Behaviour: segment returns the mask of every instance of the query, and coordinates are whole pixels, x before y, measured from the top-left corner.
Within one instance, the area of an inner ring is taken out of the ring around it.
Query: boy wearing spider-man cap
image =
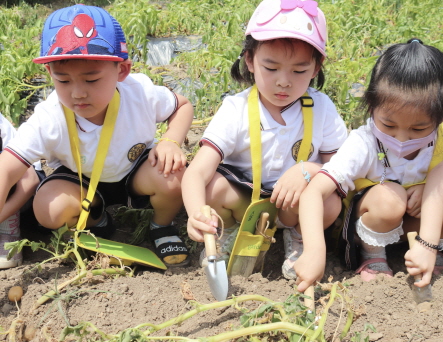
[[[86,195],[96,157],[104,151],[98,149],[100,136],[107,126],[105,121],[113,107],[118,108],[112,135],[95,195],[88,208],[90,212],[86,227],[99,236],[108,237],[112,232],[111,218],[104,208],[110,204],[125,204],[129,206],[144,207],[150,202],[154,210],[150,235],[154,240],[157,253],[167,266],[181,266],[189,263],[188,252],[172,222],[182,205],[180,182],[186,166],[186,159],[180,147],[190,127],[193,116],[193,107],[187,99],[170,91],[165,87],[155,86],[145,74],[130,74],[131,62],[128,58],[124,33],[116,20],[102,8],[83,5],[76,5],[55,11],[46,20],[42,34],[40,56],[33,61],[44,64],[54,83],[55,89],[44,102],[37,105],[31,118],[19,128],[16,138],[11,141],[0,156],[0,212],[10,188],[35,160],[45,159],[56,171],[39,184],[34,203],[34,212],[40,224],[51,229],[56,229],[66,224],[71,227],[77,223],[81,208],[85,201],[81,196],[80,178]],[[80,166],[76,164],[76,150],[71,148],[75,139],[67,130],[70,119],[77,134]],[[156,123],[168,121],[168,129],[159,140],[155,139]]]

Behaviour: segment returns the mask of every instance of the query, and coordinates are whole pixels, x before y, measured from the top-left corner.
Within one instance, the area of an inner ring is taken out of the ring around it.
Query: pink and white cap
[[[293,38],[302,40],[310,44],[318,50],[322,55],[326,56],[325,48],[327,39],[327,33],[326,20],[323,12],[319,9],[316,1],[310,0],[263,0],[254,12],[248,24],[245,35],[251,35],[255,39],[259,41],[269,40],[281,38]]]

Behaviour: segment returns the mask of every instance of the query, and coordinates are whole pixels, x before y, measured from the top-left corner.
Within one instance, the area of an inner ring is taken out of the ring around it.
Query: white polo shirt
[[[246,177],[252,180],[252,175],[247,98],[251,87],[239,93],[225,98],[220,108],[204,132],[201,143],[205,142],[217,150],[225,164],[233,165],[243,172]],[[291,167],[296,164],[298,147],[303,136],[303,118],[300,101],[295,102],[284,109],[281,115],[287,125],[281,125],[274,120],[269,112],[260,101],[259,106],[260,113],[262,149],[262,183],[265,188],[271,189],[277,180]],[[345,125],[329,97],[313,88],[309,88],[308,93],[313,98],[314,104],[313,136],[309,161],[320,162],[320,153],[335,153],[347,137],[347,131]]]
[[[9,120],[7,120],[0,112],[0,132],[2,143],[2,148],[0,149],[0,153],[5,148],[12,138],[16,135],[17,131],[15,127],[13,127]],[[41,171],[42,169],[40,159],[33,164],[35,170]]]
[[[321,172],[329,176],[336,183],[337,188],[341,195],[345,197],[348,191],[355,189],[353,181],[360,178],[366,178],[374,182],[379,182],[382,178],[384,168],[383,163],[379,158],[378,154],[380,151],[376,138],[372,133],[370,128],[368,119],[367,124],[351,132],[348,138],[329,162],[323,165]],[[386,154],[389,167],[386,167],[386,180],[397,181],[402,185],[414,184],[423,181],[426,177],[427,173],[432,157],[434,149],[435,141],[420,150],[418,155],[412,160],[397,157],[388,150]]]
[[[176,110],[178,103],[175,94],[165,87],[155,86],[145,74],[130,74],[124,81],[117,84],[117,88],[120,94],[120,107],[113,134],[100,180],[102,182],[117,182],[130,172],[136,160],[146,148],[153,148],[155,141],[156,123],[167,120]],[[77,169],[71,151],[68,130],[61,104],[55,91],[48,96],[47,100],[37,105],[34,113],[27,122],[20,126],[16,136],[5,149],[14,155],[27,166],[40,159],[46,159],[52,168],[56,168],[62,165],[77,173]],[[76,115],[77,130],[80,142],[80,152],[82,163],[82,173],[90,178],[102,127],[98,126],[83,118]]]
[[[16,130],[12,125],[9,120],[7,120],[0,112],[0,134],[2,141],[2,147],[0,150],[1,151],[4,149],[11,139],[15,136],[16,132]]]

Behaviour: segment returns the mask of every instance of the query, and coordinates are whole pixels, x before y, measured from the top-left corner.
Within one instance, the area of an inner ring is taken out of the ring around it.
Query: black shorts
[[[339,240],[339,249],[341,260],[348,270],[355,270],[359,267],[361,263],[360,256],[360,246],[357,245],[355,241],[356,227],[356,222],[359,217],[358,217],[356,208],[358,203],[362,198],[372,187],[371,186],[361,190],[353,196],[350,206],[344,213],[344,222],[341,234]]]
[[[220,164],[216,171],[226,178],[230,182],[236,184],[240,188],[247,191],[248,193],[252,195],[253,185],[252,181],[244,176],[243,173],[234,166],[227,164]],[[260,198],[267,198],[271,196],[272,190],[264,188],[261,183],[260,192]]]
[[[32,166],[34,169],[35,173],[36,173],[38,178],[40,182],[41,183],[46,177],[46,176],[43,170],[36,170],[34,166]],[[14,193],[16,188],[16,184],[14,184],[11,188],[8,194],[7,199]]]
[[[141,165],[147,160],[150,149],[144,151],[135,164],[131,171],[121,180],[117,182],[99,182],[97,186],[96,194],[101,200],[103,204],[99,207],[91,207],[91,217],[95,219],[99,218],[103,213],[106,207],[110,205],[119,204],[127,205],[128,207],[139,208],[144,208],[149,205],[149,196],[135,196],[130,193],[129,185],[134,175]],[[58,179],[65,180],[78,184],[80,181],[77,173],[64,166],[60,166],[50,175],[40,182],[37,191],[47,182]],[[90,179],[83,175],[82,178],[82,184],[86,189],[89,187]]]

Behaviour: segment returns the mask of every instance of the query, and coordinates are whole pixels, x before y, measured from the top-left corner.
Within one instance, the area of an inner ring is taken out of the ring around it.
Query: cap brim
[[[65,54],[63,55],[58,55],[44,56],[33,59],[33,62],[39,64],[43,64],[55,61],[66,60],[78,59],[87,60],[92,60],[115,61],[124,61],[124,59],[120,57],[107,55],[95,55],[91,54],[87,55],[79,54]]]
[[[316,48],[322,55],[326,57],[326,53],[324,49],[323,49],[317,44],[305,36],[296,34],[291,32],[279,31],[257,31],[259,32],[254,32],[248,33],[255,39],[259,41],[271,40],[275,39],[284,38],[289,38],[298,39],[306,42]]]

